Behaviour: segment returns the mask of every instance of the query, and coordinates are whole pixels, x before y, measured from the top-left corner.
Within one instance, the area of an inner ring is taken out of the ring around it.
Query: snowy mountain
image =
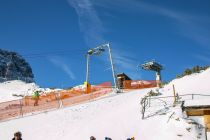
[[[0,49],[0,82],[12,80],[21,80],[27,82],[27,83],[34,82],[34,76],[32,72],[32,70],[30,66],[23,57],[18,54],[15,52],[11,52],[4,50]]]

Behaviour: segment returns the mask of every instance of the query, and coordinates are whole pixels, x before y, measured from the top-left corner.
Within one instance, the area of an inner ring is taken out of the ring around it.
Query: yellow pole
[[[88,93],[86,94],[91,93],[91,86],[88,82],[84,82],[84,84],[86,88],[86,93]]]

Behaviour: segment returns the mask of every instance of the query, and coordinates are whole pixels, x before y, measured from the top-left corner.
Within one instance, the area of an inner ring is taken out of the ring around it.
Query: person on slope
[[[39,96],[40,98],[40,92],[39,91],[35,91],[33,95],[34,102],[34,106],[38,106]]]
[[[96,139],[93,135],[92,137],[91,135],[90,140],[96,140]]]
[[[22,138],[22,136],[21,132],[17,132],[15,133],[14,134],[14,138],[11,140],[22,140],[21,136]]]
[[[135,138],[133,136],[132,138],[128,138],[127,140],[135,140]]]

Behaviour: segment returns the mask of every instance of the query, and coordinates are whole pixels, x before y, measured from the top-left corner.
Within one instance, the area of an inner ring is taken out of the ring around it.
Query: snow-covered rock
[[[18,54],[15,52],[11,52],[4,50],[0,49],[0,82],[11,80],[22,80],[28,83],[33,82],[34,82],[34,76],[32,72],[32,70],[30,66],[23,57]]]

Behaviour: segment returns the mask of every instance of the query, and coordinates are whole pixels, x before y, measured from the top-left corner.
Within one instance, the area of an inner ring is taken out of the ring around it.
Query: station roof
[[[154,61],[149,61],[151,62],[148,62],[144,64],[141,65],[142,69],[148,70],[159,71],[163,69],[163,66],[160,64]]]

